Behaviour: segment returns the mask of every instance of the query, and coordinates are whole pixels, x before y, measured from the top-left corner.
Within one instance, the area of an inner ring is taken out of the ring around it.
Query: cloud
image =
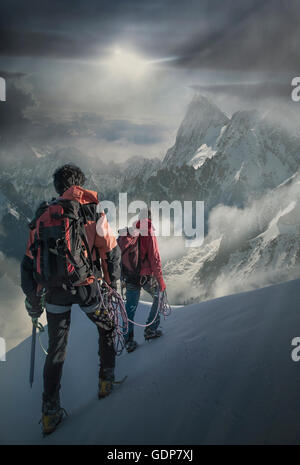
[[[190,86],[196,91],[209,93],[215,95],[225,95],[229,97],[237,97],[243,99],[259,101],[272,98],[281,99],[287,101],[291,100],[291,82],[287,81],[284,83],[268,81],[263,82],[258,82],[230,83],[211,85],[194,85]]]
[[[115,41],[122,41],[126,35],[131,35],[127,32],[133,24],[143,25],[148,30],[147,24],[158,19],[157,11],[162,11],[164,17],[166,13],[166,2],[152,0],[149,6],[137,0],[128,1],[118,0],[112,2],[93,0],[88,1],[82,0],[73,0],[71,9],[68,4],[57,0],[45,0],[38,3],[33,0],[19,1],[15,10],[11,1],[2,0],[0,10],[2,20],[0,24],[0,53],[4,56],[32,56],[64,58],[76,58],[89,57],[105,50],[109,44]],[[4,20],[9,16],[9,21]]]
[[[208,232],[203,245],[198,249],[189,250],[183,257],[170,257],[171,261],[164,268],[169,298],[175,304],[180,304],[194,300],[208,300],[230,294],[255,289],[293,279],[299,278],[300,268],[299,252],[300,199],[299,189],[300,179],[300,173],[298,172],[275,189],[270,190],[265,194],[249,202],[242,208],[220,204],[210,212]]]
[[[162,156],[167,147],[166,140],[168,136],[168,128],[161,123],[149,122],[138,122],[127,119],[110,118],[91,112],[83,112],[71,113],[67,119],[53,111],[53,116],[45,116],[44,112],[38,108],[37,100],[28,79],[22,79],[26,73],[6,71],[2,73],[8,78],[7,85],[7,101],[0,104],[0,125],[3,133],[15,144],[20,137],[24,137],[30,145],[35,143],[44,144],[49,143],[52,147],[64,145],[73,145],[90,154],[103,154],[108,161],[113,158],[118,161],[126,159],[133,155],[156,156]],[[9,146],[11,162],[14,158],[15,148]],[[32,115],[32,108],[37,110]]]
[[[252,70],[296,70],[298,65],[299,19],[300,6],[298,0],[290,0],[286,3],[279,0],[245,0],[241,3],[230,0],[189,0],[189,6],[178,0],[153,0],[146,2],[117,0],[113,2],[94,0],[74,0],[70,9],[68,3],[57,0],[45,0],[38,3],[32,0],[19,0],[16,9],[12,0],[2,0],[0,10],[1,18],[0,23],[0,54],[8,56],[25,56],[87,59],[106,53],[108,47],[117,43],[127,46],[133,46],[149,57],[157,59],[175,57],[174,61],[167,62],[169,66],[187,69]]]
[[[6,342],[6,349],[10,350],[30,335],[32,326],[24,305],[25,297],[20,287],[20,272],[19,274],[20,265],[15,259],[9,258],[0,252],[0,292],[1,296],[0,311],[0,337],[4,338]],[[45,325],[45,315],[43,315],[41,322]]]
[[[265,270],[256,270],[255,274],[245,277],[236,272],[228,274],[222,273],[217,277],[214,283],[213,292],[210,298],[217,298],[228,295],[254,290],[260,288],[265,287],[299,278],[300,274],[300,266],[298,264],[292,268],[281,269],[277,268]]]
[[[26,73],[20,72],[13,72],[1,69],[0,70],[0,76],[4,78],[5,79],[18,79],[22,78],[26,76]]]
[[[299,131],[299,127],[300,106],[292,100],[291,96],[293,87],[291,85],[292,78],[286,75],[285,79],[272,80],[268,81],[263,80],[259,82],[259,76],[254,76],[252,80],[246,78],[241,76],[233,83],[225,82],[218,84],[199,84],[191,85],[191,88],[197,92],[210,98],[221,108],[223,112],[229,116],[240,110],[256,110],[274,124],[284,127],[290,132],[295,132]]]
[[[91,113],[85,113],[81,115],[77,114],[73,115],[73,121],[69,123],[69,131],[73,130],[79,135],[88,135],[88,132],[92,137],[96,137],[111,142],[122,140],[139,145],[148,145],[158,143],[164,140],[165,132],[166,128],[161,125],[155,124],[150,124],[142,123],[138,124],[129,120],[121,119],[105,119],[103,116]]]
[[[300,4],[295,0],[283,3],[279,0],[245,2],[241,11],[233,11],[230,19],[221,29],[214,31],[206,37],[194,35],[179,51],[179,57],[173,64],[180,67],[195,69],[209,69],[255,71],[297,71],[298,63],[299,22]]]
[[[55,58],[63,58],[67,57],[72,58],[81,56],[89,52],[89,46],[74,35],[72,38],[67,34],[58,32],[54,33],[48,32],[42,32],[15,30],[0,30],[0,55],[7,56],[36,56],[40,57],[45,56]]]
[[[297,234],[299,229],[299,208],[300,203],[299,188],[299,173],[269,192],[248,204],[243,209],[221,205],[214,208],[209,216],[209,233],[207,237],[207,242],[211,242],[222,236],[222,240],[218,254],[218,262],[224,265],[219,268],[210,290],[210,298],[257,288],[299,277],[300,264],[297,258],[299,251]],[[265,252],[260,243],[262,232],[269,247]],[[270,255],[270,264],[264,256]],[[222,261],[227,256],[226,260]]]
[[[7,84],[6,93],[6,101],[0,103],[0,126],[2,131],[10,132],[15,131],[17,126],[19,131],[29,122],[25,116],[25,112],[27,109],[36,105],[36,101],[33,95],[30,91],[25,90],[22,86],[17,84],[16,84],[13,79],[11,83],[9,79]]]

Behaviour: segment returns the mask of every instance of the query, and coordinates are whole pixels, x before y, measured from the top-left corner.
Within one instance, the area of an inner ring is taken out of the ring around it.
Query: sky
[[[7,80],[7,102],[0,102],[0,153],[5,130],[16,143],[20,134],[36,147],[44,142],[51,148],[56,143],[73,144],[82,151],[100,157],[105,161],[123,161],[132,156],[155,157],[163,158],[168,148],[173,145],[177,129],[196,90],[208,96],[229,116],[235,111],[246,108],[267,107],[273,103],[281,107],[290,104],[291,79],[300,74],[299,46],[300,42],[300,0],[39,0],[0,0],[0,76]],[[65,132],[71,132],[73,139],[62,137]],[[16,263],[11,263],[13,273],[17,267]],[[12,287],[11,295],[18,295]],[[294,106],[299,112],[300,103]]]
[[[299,74],[299,32],[300,5],[298,0],[181,0],[116,0],[112,1],[86,0],[2,0],[0,7],[0,76],[5,77],[11,87],[9,96],[13,102],[11,114],[15,114],[19,121],[24,112],[34,120],[44,121],[48,118],[63,122],[79,117],[93,117],[101,131],[101,138],[94,136],[89,127],[89,150],[100,142],[104,159],[108,159],[112,154],[118,161],[136,155],[163,157],[167,149],[172,143],[187,106],[196,90],[208,95],[229,115],[238,109],[260,105],[272,101],[290,102],[291,79]],[[8,124],[14,125],[13,116]]]

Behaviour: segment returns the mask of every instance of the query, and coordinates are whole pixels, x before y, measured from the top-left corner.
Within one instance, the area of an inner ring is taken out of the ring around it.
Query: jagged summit
[[[178,131],[177,138],[185,134],[189,135],[188,134],[195,130],[199,130],[203,135],[206,130],[212,127],[217,127],[227,124],[229,120],[225,114],[209,99],[201,95],[195,95],[188,107],[187,112]]]
[[[229,120],[225,115],[220,109],[211,99],[200,94],[196,93],[188,106],[187,112],[185,118],[187,119],[194,116],[198,117],[202,115],[202,116],[206,117],[210,114],[213,119],[217,120],[221,119],[223,121]]]
[[[233,124],[238,127],[239,126],[243,126],[247,129],[253,128],[253,126],[257,123],[260,118],[259,113],[258,111],[253,109],[254,110],[240,110],[236,112],[232,115],[231,122],[231,124]]]
[[[167,153],[163,162],[166,165],[170,163],[173,165],[178,166],[189,163],[196,153],[201,147],[206,150],[208,149],[210,154],[214,151],[215,145],[222,129],[229,121],[226,115],[211,101],[207,98],[199,94],[196,94],[189,105],[185,116],[181,124],[177,133],[175,144]],[[204,157],[201,154],[201,159]]]

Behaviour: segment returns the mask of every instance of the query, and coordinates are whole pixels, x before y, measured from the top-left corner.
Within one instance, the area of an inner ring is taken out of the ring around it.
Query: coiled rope
[[[147,324],[139,324],[128,318],[123,298],[118,292],[110,287],[107,283],[103,282],[101,286],[98,281],[99,301],[100,299],[99,308],[99,314],[104,311],[107,318],[107,329],[109,329],[109,322],[111,322],[111,327],[113,330],[113,338],[116,355],[120,355],[122,353],[125,346],[125,342],[124,337],[128,331],[128,323],[131,323],[139,327],[146,328],[152,325],[155,321],[159,313],[165,318],[171,314],[171,307],[168,301],[166,291],[159,292],[157,310],[155,316],[151,322]],[[103,326],[105,327],[105,322]]]

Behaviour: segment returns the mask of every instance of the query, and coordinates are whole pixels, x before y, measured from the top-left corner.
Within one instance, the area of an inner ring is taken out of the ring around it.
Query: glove
[[[111,331],[115,328],[113,320],[110,317],[107,310],[105,309],[99,309],[94,312],[93,319],[96,324],[107,331]]]
[[[44,310],[44,308],[42,304],[42,300],[40,297],[36,296],[33,300],[31,297],[30,301],[28,297],[26,297],[25,302],[25,307],[27,311],[29,316],[32,318],[39,318],[43,312]]]
[[[157,279],[159,286],[161,292],[165,291],[166,287],[166,285],[162,276]]]

